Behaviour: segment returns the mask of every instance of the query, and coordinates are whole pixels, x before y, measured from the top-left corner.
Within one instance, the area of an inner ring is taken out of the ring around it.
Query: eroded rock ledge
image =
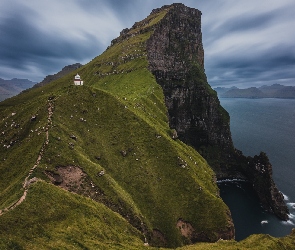
[[[208,235],[202,231],[198,232],[194,229],[190,222],[186,221],[184,221],[181,217],[177,222],[176,226],[177,226],[180,231],[181,235],[186,238],[189,242],[191,244],[198,242],[211,242],[210,236],[209,238]],[[235,231],[234,226],[232,222],[230,222],[228,227],[226,229],[216,232],[218,240],[219,239],[226,240],[230,240],[234,238],[235,236]]]
[[[244,166],[243,172],[247,177],[253,183],[253,187],[257,194],[259,198],[264,209],[274,214],[278,217],[283,220],[288,220],[288,215],[289,211],[284,201],[283,195],[278,189],[272,177],[272,167],[266,154],[262,152],[260,154],[253,157],[248,157],[247,160],[248,167]]]
[[[143,233],[145,235],[149,235],[153,233],[147,231],[147,226],[143,222],[142,218],[129,209],[128,209],[123,200],[119,199],[119,201],[115,202],[103,192],[100,187],[96,185],[86,173],[83,169],[77,166],[59,166],[53,171],[46,171],[45,173],[52,183],[66,190],[89,198],[97,202],[102,203],[115,212],[119,213],[123,217],[133,226]],[[102,178],[104,174],[104,170],[102,170],[97,173],[97,176]]]

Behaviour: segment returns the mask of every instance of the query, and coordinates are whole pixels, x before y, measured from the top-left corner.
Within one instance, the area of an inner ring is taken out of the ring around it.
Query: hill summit
[[[148,245],[154,246],[175,247],[198,242],[215,242],[221,239],[229,240],[234,238],[234,227],[229,210],[220,197],[215,177],[229,176],[238,172],[246,178],[257,176],[255,171],[234,170],[227,160],[231,155],[233,160],[248,160],[233,148],[229,128],[229,117],[226,111],[221,107],[215,92],[208,85],[204,71],[204,57],[201,32],[201,11],[179,4],[172,4],[152,11],[148,17],[131,28],[123,30],[118,38],[114,39],[106,51],[87,64],[56,80],[38,88],[34,88],[1,103],[0,138],[0,168],[1,172],[0,191],[0,248],[37,248],[41,246],[46,249],[59,248],[72,249],[141,249]],[[257,186],[273,187],[271,194],[279,194],[271,178],[271,165],[263,168],[264,183]],[[262,155],[250,161],[250,170],[260,161],[267,164],[267,157]],[[77,73],[84,80],[84,86],[76,86],[72,83]],[[288,246],[291,237],[276,242]],[[209,161],[210,166],[197,150]],[[227,167],[232,171],[224,171]]]

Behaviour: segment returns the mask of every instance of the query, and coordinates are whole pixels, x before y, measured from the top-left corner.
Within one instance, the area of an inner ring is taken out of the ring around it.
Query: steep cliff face
[[[176,130],[180,139],[196,148],[209,163],[214,170],[218,178],[225,178],[238,177],[245,178],[252,182],[255,190],[265,208],[274,213],[280,218],[285,220],[288,219],[288,210],[282,198],[282,194],[278,190],[272,178],[272,167],[268,160],[264,163],[268,166],[263,176],[257,169],[257,159],[264,158],[260,155],[253,159],[249,157],[247,158],[240,152],[234,148],[230,132],[229,115],[221,106],[215,91],[213,91],[207,82],[204,67],[204,52],[202,43],[201,22],[201,13],[199,10],[187,7],[182,4],[175,4],[154,10],[152,13],[156,13],[164,10],[168,10],[166,15],[155,27],[153,33],[147,42],[147,52],[149,64],[149,69],[154,75],[158,83],[163,89],[165,97],[165,101],[168,111],[169,123],[171,128]]]
[[[247,161],[248,166],[245,166],[242,171],[252,182],[264,209],[277,215],[280,219],[284,220],[288,220],[288,214],[289,212],[287,206],[285,205],[284,198],[282,194],[278,189],[272,177],[272,167],[266,154],[262,152],[260,154],[253,157],[247,157],[248,163]]]
[[[185,142],[193,146],[202,153],[207,159],[220,158],[224,159],[231,155],[234,151],[229,126],[229,115],[221,106],[216,94],[208,84],[204,70],[204,52],[202,43],[201,22],[201,13],[198,9],[189,8],[181,4],[173,4],[170,8],[167,14],[156,27],[153,34],[147,42],[147,46],[149,65],[150,70],[155,76],[157,81],[162,87],[164,92],[166,105],[168,110],[170,127],[176,130],[180,139]],[[219,169],[220,165],[217,161],[214,168]],[[160,9],[156,9],[151,13],[163,10],[165,6]],[[218,150],[222,148],[222,155]]]
[[[53,197],[46,202],[46,207],[53,210],[35,209],[47,215],[36,214],[39,218],[48,224],[47,216],[59,216],[59,223],[67,228],[71,228],[66,236],[55,226],[49,230],[66,238],[77,239],[83,234],[82,242],[86,242],[91,238],[101,242],[106,242],[105,248],[110,248],[109,244],[112,230],[123,232],[109,222],[115,220],[113,216],[103,215],[103,210],[97,210],[102,217],[102,221],[96,221],[95,227],[92,223],[78,223],[70,217],[60,212],[63,208],[63,194],[54,199],[56,187],[45,182],[50,182],[65,190],[64,195],[74,196],[70,191],[89,198],[92,207],[96,207],[96,203],[108,208],[114,216],[122,216],[141,237],[141,243],[156,246],[178,247],[182,245],[199,241],[207,241],[214,242],[221,238],[226,239],[234,239],[234,227],[229,210],[220,197],[214,173],[202,156],[195,150],[179,140],[174,140],[169,124],[163,91],[153,75],[148,69],[147,50],[146,42],[157,28],[162,25],[166,30],[165,16],[182,14],[173,11],[174,5],[152,13],[149,17],[137,23],[130,29],[125,29],[106,51],[82,67],[61,78],[39,88],[32,88],[28,92],[8,101],[1,105],[0,169],[2,174],[0,178],[0,208],[3,212],[1,216],[9,216],[13,213],[28,215],[23,206],[17,206],[11,210],[10,201],[20,204],[16,198],[25,197],[25,204],[36,204],[35,200],[29,201],[33,188],[36,187],[36,194],[47,196],[41,188],[49,189]],[[76,205],[69,205],[66,211],[70,213],[75,211],[79,218],[88,218],[89,214],[87,210],[76,210]],[[85,84],[81,86],[73,86],[73,78],[78,72]],[[46,181],[22,186],[22,182],[30,183],[37,178]],[[47,234],[39,226],[35,228],[40,234],[40,238]],[[84,232],[93,231],[97,236],[87,238]],[[17,235],[23,235],[26,231],[17,229]],[[84,229],[73,227],[73,224],[84,225]],[[120,239],[112,239],[124,248]],[[197,52],[197,46],[186,44]],[[104,230],[106,224],[110,226],[110,230]],[[101,234],[97,228],[102,228],[105,232]],[[13,228],[21,228],[18,223]],[[26,236],[27,242],[32,239]],[[31,216],[25,216],[29,221]],[[86,245],[82,247],[92,249]],[[36,202],[41,206],[45,204]]]
[[[208,85],[204,71],[200,24],[200,12],[180,4],[174,4],[153,11],[151,15],[131,28],[123,30],[120,35],[105,52],[87,64],[69,74],[39,88],[33,88],[0,104],[0,145],[0,217],[0,249],[21,248],[56,248],[56,242],[65,248],[107,249],[115,248],[140,249],[145,245],[175,248],[182,245],[202,241],[216,242],[220,239],[233,239],[235,233],[229,210],[220,197],[214,172],[198,152],[176,138],[178,133],[180,138],[197,148],[219,172],[227,176],[238,171],[251,180],[260,176],[258,161],[248,159],[233,148],[230,135],[228,114],[221,107],[215,93]],[[269,190],[275,194],[271,180],[266,183],[255,182],[263,194]],[[78,72],[86,84],[82,86],[74,86],[71,81]],[[237,171],[231,166],[240,161]],[[272,176],[262,174],[263,179]]]

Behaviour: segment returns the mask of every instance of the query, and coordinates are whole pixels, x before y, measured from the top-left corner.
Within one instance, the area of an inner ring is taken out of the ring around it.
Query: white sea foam
[[[228,183],[243,182],[249,182],[247,180],[243,179],[233,178],[235,179],[225,179],[217,180],[217,183],[227,183],[228,181]]]
[[[290,203],[292,202],[286,204],[288,205],[288,206],[295,209],[295,203]]]
[[[289,200],[289,197],[287,195],[283,194],[284,200],[287,201]]]
[[[289,221],[282,221],[281,223],[285,225],[295,225],[293,221],[291,220],[287,220]]]
[[[295,214],[290,213],[288,216],[289,216],[289,220],[287,221],[282,221],[282,224],[286,225],[290,225],[294,226],[295,224]]]

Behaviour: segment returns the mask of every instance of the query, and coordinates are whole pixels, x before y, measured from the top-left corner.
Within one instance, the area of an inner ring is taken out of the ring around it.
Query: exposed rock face
[[[201,231],[202,232],[197,232],[193,227],[190,222],[184,221],[184,220],[180,218],[177,222],[176,226],[177,226],[180,231],[181,235],[186,238],[189,242],[189,243],[204,242],[211,242],[210,238],[205,232]],[[219,239],[228,240],[229,240],[233,239],[235,235],[235,231],[233,223],[229,223],[230,226],[225,230],[223,231],[217,232],[218,236]]]
[[[129,209],[125,207],[124,201],[120,200],[118,204],[117,204],[106,195],[90,178],[80,167],[76,166],[61,166],[57,167],[55,172],[51,171],[46,171],[45,173],[52,183],[68,191],[90,198],[95,201],[102,203],[112,210],[118,213],[128,221],[129,223],[149,237],[147,228],[145,224],[143,223],[142,218],[140,218]],[[102,170],[98,173],[102,176],[104,175],[104,170]]]
[[[170,126],[171,128],[176,130],[179,138],[183,141],[193,146],[198,150],[205,150],[209,147],[213,147],[217,146],[223,148],[223,152],[227,152],[226,156],[230,154],[234,151],[229,127],[229,118],[228,114],[221,106],[216,94],[208,84],[204,70],[204,52],[202,43],[201,22],[201,12],[196,9],[189,8],[181,4],[173,4],[170,8],[167,14],[156,27],[153,34],[147,42],[147,47],[149,64],[149,68],[156,78],[158,83],[162,86],[164,92],[166,105],[168,109]],[[155,10],[151,13],[162,10],[165,6],[160,9]]]
[[[245,178],[252,182],[255,190],[265,208],[284,220],[288,218],[288,209],[272,178],[272,169],[267,157],[263,154],[255,158],[246,157],[239,151],[234,148],[231,136],[229,122],[229,115],[221,106],[216,93],[207,83],[204,67],[204,52],[202,43],[201,22],[201,13],[198,9],[189,8],[181,4],[174,4],[153,10],[152,14],[166,9],[167,13],[161,21],[154,26],[154,31],[147,43],[147,52],[149,64],[149,69],[154,75],[157,81],[162,87],[164,92],[166,105],[168,110],[169,122],[171,129],[175,129],[179,139],[191,145],[198,150],[214,169],[218,178],[229,178],[234,177]],[[257,171],[259,164],[264,164],[265,172]],[[127,32],[123,31],[122,36]]]
[[[288,214],[289,212],[287,206],[285,205],[284,198],[282,194],[278,189],[272,178],[272,167],[270,163],[268,158],[265,153],[261,152],[260,155],[252,157],[248,157],[248,163],[249,167],[243,170],[246,176],[251,180],[263,206],[266,210],[275,214],[282,220],[288,220]]]

